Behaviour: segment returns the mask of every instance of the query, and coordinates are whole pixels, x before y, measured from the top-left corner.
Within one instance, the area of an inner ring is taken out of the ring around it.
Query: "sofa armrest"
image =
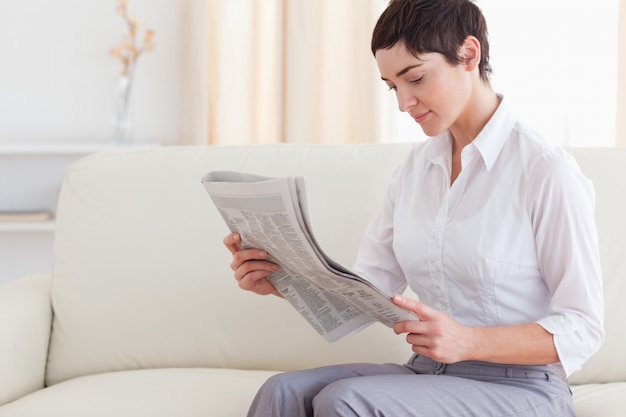
[[[0,406],[44,387],[44,381],[48,349],[52,320],[52,310],[50,298],[50,277],[46,275],[33,275],[0,285]]]

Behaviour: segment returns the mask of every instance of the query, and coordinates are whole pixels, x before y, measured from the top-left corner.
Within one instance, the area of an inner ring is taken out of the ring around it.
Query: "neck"
[[[489,84],[479,81],[476,85],[465,106],[465,110],[459,118],[450,128],[454,141],[454,147],[459,151],[465,146],[473,141],[482,130],[495,112],[500,103],[499,99]]]

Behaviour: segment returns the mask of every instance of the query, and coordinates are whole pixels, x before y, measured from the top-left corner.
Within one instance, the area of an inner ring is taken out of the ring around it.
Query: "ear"
[[[460,56],[465,66],[467,71],[470,72],[478,68],[481,58],[481,50],[480,43],[476,37],[472,36],[468,36],[464,41],[460,48]]]

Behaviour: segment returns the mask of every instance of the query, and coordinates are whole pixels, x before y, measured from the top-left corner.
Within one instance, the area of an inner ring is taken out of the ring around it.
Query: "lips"
[[[412,115],[412,116],[417,123],[421,123],[427,119],[431,112],[432,111],[427,111],[425,112],[420,114]]]

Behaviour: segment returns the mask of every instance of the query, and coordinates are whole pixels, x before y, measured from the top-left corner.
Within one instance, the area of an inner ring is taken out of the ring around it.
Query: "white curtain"
[[[371,31],[378,16],[386,4],[386,0],[261,0],[209,0],[208,52],[209,103],[208,142],[229,144],[283,142],[318,143],[351,143],[376,141],[378,119],[376,106],[379,84],[375,62],[369,50]]]
[[[188,4],[188,21],[182,25],[192,39],[183,45],[183,58],[191,71],[184,70],[181,120],[190,143],[227,143],[231,144],[279,142],[339,143],[413,141],[425,138],[420,129],[409,117],[398,111],[393,92],[388,92],[381,81],[369,48],[372,28],[388,0],[181,0]],[[616,144],[616,129],[626,135],[626,117],[615,117],[626,109],[624,87],[624,59],[622,50],[621,88],[618,95],[618,21],[620,0],[606,0],[591,3],[587,0],[475,0],[486,16],[489,25],[494,88],[503,94],[520,117],[553,143],[571,146],[611,146]],[[624,30],[624,8],[622,4],[622,39]]]

